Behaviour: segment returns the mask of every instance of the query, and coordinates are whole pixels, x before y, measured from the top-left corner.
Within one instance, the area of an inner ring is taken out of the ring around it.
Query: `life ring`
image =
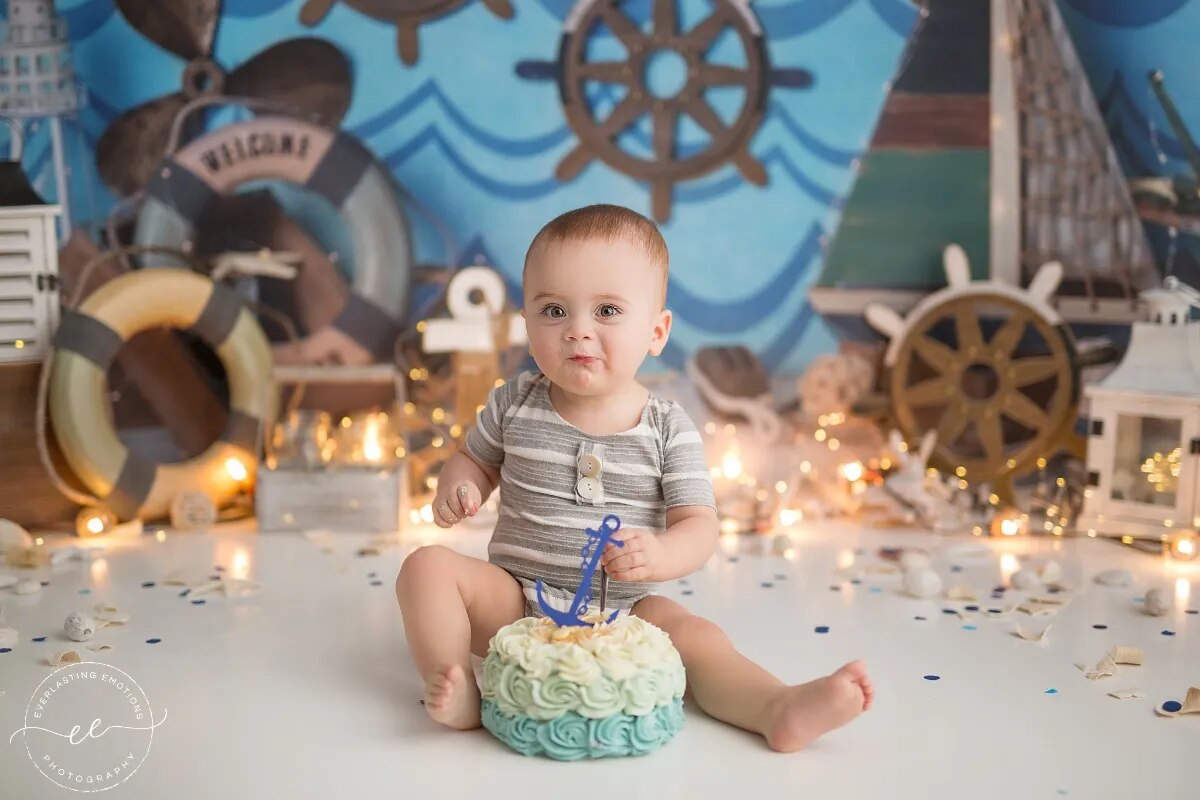
[[[217,198],[252,180],[279,179],[303,187],[325,198],[343,217],[352,236],[355,258],[349,298],[338,317],[329,325],[302,338],[297,347],[309,360],[362,364],[391,356],[408,307],[413,257],[410,230],[385,167],[352,135],[287,117],[262,117],[215,130],[193,141],[160,162],[146,188],[146,196],[137,216],[135,242],[191,250],[199,220]]]
[[[226,464],[234,457],[251,473],[255,462],[261,422],[270,416],[269,377],[272,365],[269,343],[256,318],[236,291],[191,271],[171,269],[130,272],[111,281],[90,295],[77,309],[64,311],[56,336],[49,390],[49,407],[54,430],[66,460],[80,480],[123,520],[165,518],[176,495],[188,489],[203,489],[219,507],[239,493],[239,483]],[[229,420],[223,434],[197,457],[180,463],[155,463],[135,455],[120,441],[108,410],[106,372],[122,345],[139,332],[156,327],[187,329],[213,348],[226,370],[230,400]]]

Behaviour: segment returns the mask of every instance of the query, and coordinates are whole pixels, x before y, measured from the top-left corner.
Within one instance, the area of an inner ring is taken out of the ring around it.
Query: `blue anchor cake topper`
[[[608,514],[603,519],[598,530],[586,529],[588,540],[581,549],[582,563],[582,579],[569,610],[565,612],[553,608],[545,599],[543,593],[543,582],[539,579],[536,583],[538,604],[544,614],[560,626],[592,626],[592,623],[585,620],[591,598],[591,581],[606,546],[610,541],[618,547],[624,547],[624,542],[611,538],[620,529],[621,521],[616,515]],[[601,614],[604,610],[606,573],[601,575]],[[620,611],[614,610],[604,622],[611,623]]]

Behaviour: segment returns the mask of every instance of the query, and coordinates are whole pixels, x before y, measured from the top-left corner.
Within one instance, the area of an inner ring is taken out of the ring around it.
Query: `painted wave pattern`
[[[771,174],[766,188],[750,186],[730,166],[674,187],[674,218],[729,218],[729,207],[752,217],[754,207],[796,208],[785,231],[770,231],[774,265],[755,258],[750,283],[743,268],[709,282],[702,291],[689,287],[683,269],[672,280],[669,303],[681,324],[662,360],[679,368],[690,351],[705,344],[737,340],[753,348],[771,369],[797,369],[817,352],[804,345],[816,317],[801,289],[818,277],[823,237],[835,224],[842,200],[851,185],[858,148],[869,135],[869,124],[850,142],[826,142],[784,100],[774,97],[750,149]],[[537,130],[515,130],[510,120],[478,117],[452,99],[455,80],[472,80],[472,76],[429,76],[397,66],[397,81],[380,90],[404,95],[351,126],[406,188],[452,224],[461,237],[489,256],[513,286],[519,278],[523,250],[487,222],[506,218],[502,212],[524,203],[559,210],[596,199],[622,202],[648,213],[650,189],[626,178],[618,196],[612,197],[614,180],[609,168],[598,162],[569,185],[554,178],[553,166],[578,140],[560,114],[556,125]],[[756,6],[769,45],[816,34],[858,6],[874,26],[863,34],[899,50],[917,14],[906,0],[796,0]],[[105,215],[114,202],[95,174],[93,155],[96,141],[110,122],[131,104],[115,105],[101,75],[83,73],[90,101],[78,119],[68,124],[67,141],[74,216],[85,220]],[[74,43],[117,52],[137,34],[124,24],[108,24],[117,13],[111,0],[58,0]],[[296,17],[303,0],[226,0],[217,40],[232,27],[260,25],[272,13]],[[28,138],[23,161],[35,185],[46,197],[55,197],[48,133],[43,125]],[[355,26],[382,25],[356,13],[347,13],[310,31],[312,35],[331,36],[354,59]],[[711,245],[696,236],[671,236],[674,223],[665,229],[675,264],[706,262]],[[471,223],[458,219],[464,209],[443,200],[430,173],[445,170],[470,191]],[[561,22],[574,3],[569,0],[540,0],[517,14],[543,14]],[[181,61],[157,49],[155,61],[138,66],[149,75],[181,70]],[[804,63],[821,80],[839,80],[836,64]],[[649,137],[635,128],[627,134],[636,146],[650,147]],[[844,89],[867,91],[868,81],[881,83],[891,75],[877,75]],[[530,83],[529,92],[553,91],[550,87]],[[430,24],[454,26],[454,15]],[[528,162],[530,169],[513,170],[513,165]],[[732,235],[713,228],[713,236]],[[357,92],[371,91],[360,81]]]

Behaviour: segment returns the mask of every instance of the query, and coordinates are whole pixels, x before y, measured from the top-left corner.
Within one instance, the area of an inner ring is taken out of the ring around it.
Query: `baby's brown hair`
[[[608,204],[595,204],[565,212],[545,225],[534,238],[527,251],[525,262],[526,270],[534,253],[539,249],[558,243],[596,239],[608,241],[625,241],[644,250],[647,257],[659,270],[661,277],[660,302],[665,303],[669,271],[669,252],[664,239],[654,223],[642,215],[625,207]]]

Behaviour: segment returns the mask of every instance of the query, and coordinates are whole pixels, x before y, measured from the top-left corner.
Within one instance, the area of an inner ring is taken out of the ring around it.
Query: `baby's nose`
[[[572,341],[585,340],[589,340],[593,338],[593,333],[590,325],[586,325],[574,323],[567,327],[567,338]]]

